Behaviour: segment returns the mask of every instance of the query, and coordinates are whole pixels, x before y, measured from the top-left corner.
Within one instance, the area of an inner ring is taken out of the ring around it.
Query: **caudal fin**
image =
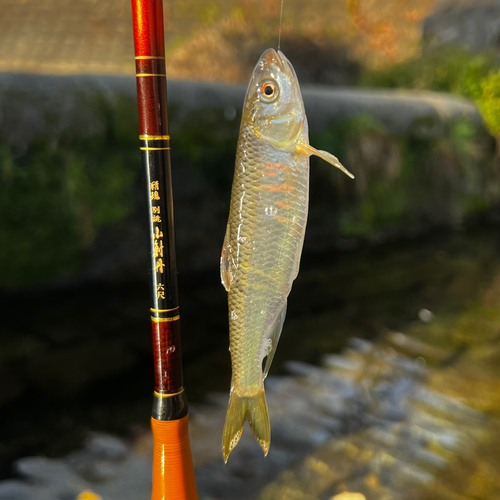
[[[270,444],[270,425],[264,389],[263,387],[256,395],[250,396],[241,396],[231,389],[223,436],[223,449],[224,459],[226,463],[231,452],[239,442],[242,434],[244,422],[248,421],[253,432],[263,450],[265,455],[268,453]]]

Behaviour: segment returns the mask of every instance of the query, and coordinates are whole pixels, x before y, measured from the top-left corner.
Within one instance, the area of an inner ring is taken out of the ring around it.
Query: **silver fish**
[[[246,419],[266,456],[270,445],[270,426],[264,390],[264,380],[267,375],[278,343],[286,313],[287,300],[292,284],[298,273],[307,220],[309,181],[309,157],[316,154],[353,178],[333,154],[315,149],[309,145],[307,120],[297,77],[291,64],[282,52],[269,49],[262,55],[255,68],[246,94],[238,144],[228,223],[221,258],[221,280],[228,294],[232,379],[230,397],[223,437],[223,451],[225,462],[239,441]]]

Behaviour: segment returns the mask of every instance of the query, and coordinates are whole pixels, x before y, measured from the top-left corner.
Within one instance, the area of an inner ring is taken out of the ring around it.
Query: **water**
[[[325,353],[339,353],[353,337],[375,340],[381,352],[400,353],[431,369],[426,388],[464,402],[475,411],[496,418],[500,413],[498,406],[498,369],[500,318],[500,265],[497,227],[487,226],[471,231],[441,233],[403,242],[341,251],[322,255],[306,255],[290,298],[289,312],[271,373],[278,375],[302,366],[286,364],[290,360],[324,364],[328,369],[350,371],[359,369],[359,359],[349,355],[321,359]],[[12,460],[26,455],[62,456],[80,446],[89,430],[104,431],[129,438],[142,433],[148,424],[153,383],[150,357],[147,284],[139,283],[111,287],[59,291],[7,298],[3,301],[0,369],[10,374],[8,384],[0,385],[3,399],[0,458],[3,478],[13,475]],[[208,393],[220,392],[227,398],[230,375],[227,334],[226,297],[216,270],[204,276],[180,276],[186,389],[195,411]],[[476,498],[495,498],[496,484],[485,471],[498,471],[498,455],[493,444],[498,434],[488,429],[488,438],[474,440],[474,455],[447,460],[447,449],[454,444],[456,426],[430,412],[412,412],[412,418],[429,419],[440,431],[434,455],[423,454],[423,460],[432,460],[432,477],[442,477],[446,488],[455,487],[448,477],[458,477],[461,483],[494,492]],[[319,420],[318,431],[323,438],[313,446],[314,434],[292,464],[267,480],[278,489],[282,476],[299,473],[293,467],[315,462],[314,454],[330,444]],[[372,396],[373,411],[389,411],[384,420],[392,423],[398,414],[390,416],[391,407],[376,409],[377,401],[382,401],[396,387],[396,396],[408,389],[399,371],[392,386],[381,383]],[[379,454],[369,474],[351,473],[322,492],[332,496],[341,484],[356,485],[357,476],[380,478],[389,459]],[[354,418],[348,434],[363,457],[365,427]],[[397,427],[388,427],[375,438],[398,443]],[[409,473],[425,481],[426,470],[412,469],[414,458],[409,457]],[[209,448],[219,455],[220,435]],[[33,305],[28,316],[23,310],[27,299]],[[411,437],[406,428],[399,426],[399,432]],[[224,402],[217,410],[224,414]],[[353,449],[349,443],[342,453]],[[471,472],[466,476],[460,466]]]

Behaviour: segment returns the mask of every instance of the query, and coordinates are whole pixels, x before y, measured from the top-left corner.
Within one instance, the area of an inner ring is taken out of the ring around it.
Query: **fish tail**
[[[226,463],[231,452],[239,442],[242,434],[244,422],[248,421],[253,432],[264,452],[266,457],[268,453],[270,444],[270,425],[264,388],[262,387],[257,394],[250,396],[242,396],[231,390],[228,408],[223,435],[223,447],[224,459]]]

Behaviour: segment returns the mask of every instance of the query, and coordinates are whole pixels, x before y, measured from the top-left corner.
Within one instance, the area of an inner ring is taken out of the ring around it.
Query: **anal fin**
[[[265,379],[269,372],[276,350],[283,327],[284,322],[286,315],[287,305],[286,300],[271,329],[268,337],[268,341],[270,344],[269,351],[267,354],[263,371],[263,378]]]
[[[221,281],[226,291],[230,290],[233,275],[231,257],[232,259],[232,249],[229,243],[229,226],[228,224],[226,231],[225,237],[222,250],[220,265],[220,271]]]

